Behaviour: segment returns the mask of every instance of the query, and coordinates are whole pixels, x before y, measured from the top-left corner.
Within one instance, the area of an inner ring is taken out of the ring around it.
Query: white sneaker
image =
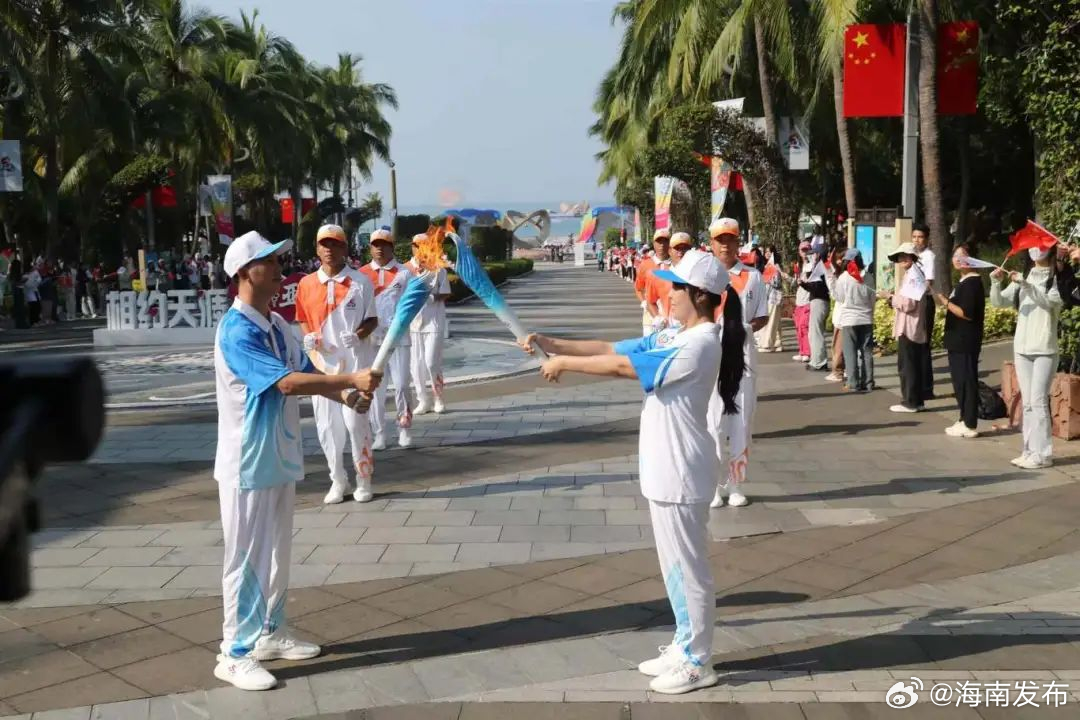
[[[1017,467],[1022,469],[1035,470],[1049,468],[1053,465],[1052,459],[1048,458],[1044,459],[1039,459],[1030,455],[1017,464]]]
[[[791,359],[796,362],[806,362],[807,360],[806,356],[804,356],[800,354],[795,354],[797,355],[793,355]]]
[[[728,497],[727,500],[729,507],[743,507],[748,504],[748,500],[742,493],[736,492],[731,492]]]
[[[902,404],[897,404],[890,407],[889,410],[894,413],[916,413],[920,412],[920,408],[910,408]]]
[[[724,506],[725,502],[724,496],[719,488],[716,489],[713,500],[710,503],[710,508],[719,508]]]
[[[379,432],[374,435],[373,441],[371,446],[372,450],[384,450],[387,446],[384,432]]]
[[[970,429],[961,421],[959,421],[954,425],[946,428],[945,433],[950,436],[959,438],[970,439],[979,437],[979,431]]]
[[[638,666],[638,670],[643,674],[652,677],[660,676],[674,668],[678,667],[684,660],[682,650],[675,645],[658,646],[659,656],[655,658],[641,662]]]
[[[409,429],[405,428],[400,428],[399,430],[398,443],[401,448],[408,448],[412,446],[412,438]]]
[[[426,398],[420,400],[417,406],[412,413],[415,415],[423,415],[431,412],[431,407]]]
[[[294,638],[286,632],[280,631],[272,635],[264,635],[259,638],[252,653],[255,659],[262,661],[266,661],[278,659],[295,660],[303,660],[317,657],[321,652],[320,646]]]
[[[1024,464],[1028,461],[1028,457],[1026,453],[1022,453],[1021,455],[1017,457],[1010,460],[1010,464],[1018,467]]]
[[[215,677],[242,690],[257,691],[269,690],[277,684],[276,678],[262,667],[257,659],[251,655],[237,658],[218,654],[214,673]]]
[[[964,427],[962,421],[959,420],[952,425],[945,428],[945,434],[953,437],[957,437],[961,427]]]
[[[323,500],[323,504],[337,504],[343,502],[345,496],[348,490],[348,483],[344,482],[332,481],[331,487]]]
[[[434,401],[433,410],[435,414],[441,414],[445,412],[445,403],[441,397],[436,397]]]
[[[683,694],[694,690],[713,686],[719,681],[718,676],[711,666],[711,661],[702,666],[698,666],[685,660],[677,666],[650,681],[650,689],[654,692],[665,694]]]
[[[835,382],[843,382],[843,376],[840,376],[834,373],[830,373],[824,378],[826,382],[834,383]]]
[[[358,477],[357,480],[357,487],[353,495],[353,499],[357,502],[363,503],[370,502],[373,498],[371,482],[370,478],[364,480]]]

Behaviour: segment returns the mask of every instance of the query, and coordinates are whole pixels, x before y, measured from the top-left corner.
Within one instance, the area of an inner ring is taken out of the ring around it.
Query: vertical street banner
[[[780,148],[789,170],[809,170],[810,155],[809,150],[809,134],[803,117],[797,119],[785,116],[779,118],[778,131]]]
[[[676,178],[660,176],[656,176],[654,181],[655,209],[655,230],[671,229],[671,219],[670,214],[672,197]]]
[[[902,116],[904,108],[904,87],[906,52],[906,24],[855,24],[847,27],[844,38],[843,113],[844,117],[879,117]]]
[[[235,236],[233,221],[233,209],[231,185],[231,175],[212,175],[207,178],[210,191],[210,200],[219,240],[223,245],[230,245]]]
[[[712,156],[710,169],[711,177],[711,221],[722,217],[730,184],[732,173],[732,166],[720,157]]]
[[[23,192],[23,180],[20,142],[16,140],[0,140],[0,192]]]
[[[635,207],[634,214],[633,240],[634,246],[640,246],[642,243],[642,234],[640,210]]]
[[[979,27],[976,21],[956,21],[939,25],[938,33],[938,67],[937,72],[938,114],[943,115],[971,115],[977,112],[978,79],[979,71]]]

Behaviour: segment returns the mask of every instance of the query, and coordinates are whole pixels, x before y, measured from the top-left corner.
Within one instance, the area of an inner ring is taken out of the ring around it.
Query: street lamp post
[[[391,189],[391,215],[392,235],[396,243],[398,231],[398,211],[395,162],[389,160]]]

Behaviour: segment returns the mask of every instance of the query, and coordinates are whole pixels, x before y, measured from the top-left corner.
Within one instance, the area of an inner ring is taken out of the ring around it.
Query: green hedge
[[[469,236],[469,244],[474,254],[480,261],[493,262],[500,262],[506,259],[511,246],[512,232],[497,226],[480,226],[471,228]]]
[[[484,267],[493,283],[497,285],[512,277],[518,276],[530,272],[533,268],[533,261],[528,259],[516,259],[508,261],[491,263],[484,263]],[[457,274],[450,272],[448,276],[451,288],[450,302],[456,302],[462,300],[473,294]]]
[[[988,301],[985,309],[984,332],[984,342],[1014,335],[1017,319],[1017,312],[1011,308],[998,308],[991,306]],[[882,353],[889,354],[896,352],[896,342],[892,336],[894,312],[886,300],[878,300],[874,312],[874,337],[875,343]],[[944,319],[945,309],[938,307],[932,340],[932,349],[943,349]]]

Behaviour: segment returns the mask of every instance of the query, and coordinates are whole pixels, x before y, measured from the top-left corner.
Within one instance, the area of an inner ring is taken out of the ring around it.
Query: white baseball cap
[[[693,241],[690,235],[685,232],[677,232],[672,236],[670,244],[672,248],[683,245],[692,246],[693,245]]]
[[[690,249],[685,254],[681,261],[669,270],[653,270],[653,276],[669,282],[690,285],[706,291],[716,295],[722,294],[727,288],[729,284],[729,277],[727,269],[711,254],[695,249]]]
[[[711,239],[725,234],[737,236],[741,235],[738,221],[732,218],[724,217],[714,220],[709,227],[709,232]]]
[[[274,254],[279,255],[287,252],[294,246],[291,238],[276,243],[272,243],[255,231],[251,231],[235,239],[228,247],[223,262],[223,267],[228,277],[235,277],[239,270],[251,262]]]
[[[653,240],[664,239],[669,239],[671,235],[670,230],[665,228],[659,228],[654,233]]]
[[[379,242],[387,242],[392,244],[393,242],[390,231],[380,228],[371,233],[369,240],[370,243]]]

